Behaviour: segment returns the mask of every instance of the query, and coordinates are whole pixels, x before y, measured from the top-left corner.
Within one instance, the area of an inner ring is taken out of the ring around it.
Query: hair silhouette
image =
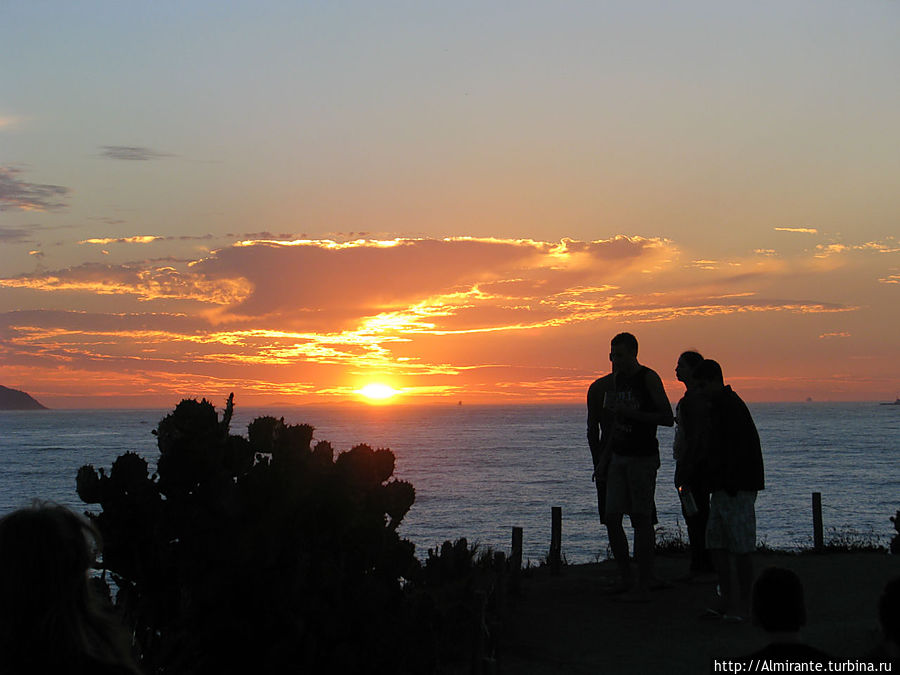
[[[129,642],[123,628],[102,607],[88,576],[99,537],[91,525],[64,507],[51,504],[37,503],[32,507],[20,509],[0,519],[0,673],[64,672],[71,673],[138,673],[129,654]]]
[[[679,360],[684,362],[687,366],[693,370],[695,369],[704,361],[704,357],[698,352],[690,350],[684,352],[679,356]]]
[[[614,336],[611,340],[611,346],[619,345],[620,344],[628,347],[636,353],[638,352],[638,342],[636,338],[632,333],[623,332]]]

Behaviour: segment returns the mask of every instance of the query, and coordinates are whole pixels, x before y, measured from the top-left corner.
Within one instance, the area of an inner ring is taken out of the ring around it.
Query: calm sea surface
[[[585,409],[579,405],[546,406],[471,406],[415,408],[397,406],[236,409],[231,432],[246,435],[247,424],[258,415],[284,416],[287,422],[314,425],[316,440],[329,440],[338,452],[359,443],[392,448],[397,458],[396,477],[412,482],[417,492],[416,502],[401,527],[401,534],[415,543],[420,556],[443,541],[464,536],[485,546],[508,551],[512,525],[524,527],[525,556],[537,563],[549,549],[551,506],[563,508],[563,552],[570,563],[588,562],[606,554],[607,540],[598,518],[585,432]],[[811,492],[822,492],[826,540],[832,528],[877,536],[884,544],[894,529],[888,519],[900,506],[900,407],[869,403],[751,404],[763,443],[767,488],[757,500],[758,538],[773,547],[809,545],[812,535]],[[154,467],[158,452],[151,431],[169,410],[60,411],[0,412],[0,514],[26,504],[36,497],[51,499],[82,511],[85,507],[75,494],[75,475],[81,464],[108,467],[124,451],[137,451]],[[673,484],[672,429],[659,429],[662,461],[657,490],[660,526],[673,533],[683,524]]]

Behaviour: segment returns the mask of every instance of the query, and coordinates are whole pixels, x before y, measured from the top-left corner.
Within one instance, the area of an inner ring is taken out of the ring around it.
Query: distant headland
[[[0,410],[45,410],[47,408],[25,392],[0,385]]]

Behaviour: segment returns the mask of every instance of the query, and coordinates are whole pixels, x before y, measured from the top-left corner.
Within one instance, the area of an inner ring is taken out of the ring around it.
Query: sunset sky
[[[579,402],[593,379],[608,370],[608,339],[624,329],[639,337],[641,361],[659,371],[673,400],[683,391],[672,372],[679,352],[691,348],[722,362],[726,380],[749,401],[893,399],[900,394],[900,7],[896,0],[588,2],[68,2],[47,0],[0,5],[0,375],[0,384],[27,391],[50,407],[169,407],[186,395],[220,402],[232,390],[243,405],[353,401],[366,384],[388,385],[407,403]]]

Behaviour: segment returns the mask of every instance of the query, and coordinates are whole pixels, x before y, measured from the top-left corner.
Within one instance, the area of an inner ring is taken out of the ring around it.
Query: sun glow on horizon
[[[388,385],[381,383],[371,383],[364,386],[356,392],[371,402],[386,402],[398,395],[400,392]]]

